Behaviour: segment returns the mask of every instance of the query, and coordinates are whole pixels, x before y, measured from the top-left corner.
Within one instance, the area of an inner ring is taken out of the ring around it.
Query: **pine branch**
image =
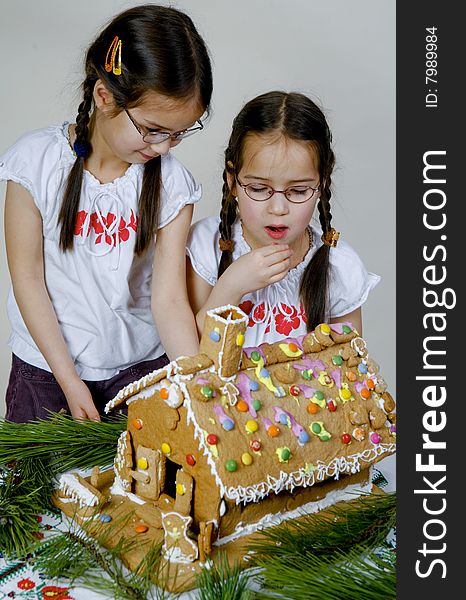
[[[277,527],[261,531],[261,539],[250,544],[248,548],[254,555],[284,557],[299,556],[304,552],[310,552],[315,555],[323,555],[342,550],[350,549],[357,544],[361,544],[368,548],[373,548],[383,543],[389,532],[396,522],[396,494],[371,494],[359,497],[352,501],[332,506],[323,513],[309,515],[298,521],[289,521]]]
[[[394,564],[389,564],[360,546],[355,546],[349,553],[336,552],[329,556],[316,556],[308,553],[290,558],[280,557],[263,557],[257,561],[262,568],[261,576],[263,592],[259,594],[260,598],[280,597],[290,600],[342,600],[391,600],[396,598],[396,573]]]
[[[36,541],[36,537],[39,531],[38,515],[51,507],[50,501],[52,485],[51,471],[47,462],[40,459],[24,459],[14,463],[7,467],[0,467],[0,548],[6,556],[22,555],[27,552]]]
[[[199,589],[199,600],[216,600],[220,599],[229,600],[252,600],[256,597],[254,592],[248,588],[249,579],[249,575],[240,569],[238,562],[231,566],[229,565],[227,555],[222,553],[218,557],[215,562],[211,562],[209,568],[203,568],[196,579],[197,585]]]
[[[70,416],[51,412],[51,419],[22,424],[0,420],[0,465],[6,465],[12,461],[23,458],[50,458],[52,467],[57,473],[78,468],[89,468],[96,465],[105,466],[112,464],[119,435],[126,429],[127,418],[122,415],[108,418],[108,420],[100,422],[75,420]]]

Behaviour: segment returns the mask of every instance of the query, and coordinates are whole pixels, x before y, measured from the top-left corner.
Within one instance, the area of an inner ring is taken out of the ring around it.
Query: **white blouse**
[[[0,157],[0,180],[12,180],[24,186],[30,193],[41,214],[43,223],[45,282],[63,335],[80,377],[89,380],[109,379],[123,369],[139,362],[157,358],[164,352],[152,318],[150,299],[154,242],[140,258],[134,254],[138,217],[138,199],[142,188],[143,164],[131,164],[123,176],[102,185],[90,172],[85,171],[72,251],[62,252],[59,248],[59,229],[57,221],[67,176],[76,158],[68,142],[68,123],[26,133]],[[162,183],[160,229],[171,222],[186,204],[197,202],[201,196],[201,189],[187,170],[171,153],[162,157]],[[12,291],[10,291],[7,308],[12,331],[9,342],[12,352],[29,364],[51,371],[30,335],[22,318]],[[21,223],[17,223],[17,235],[21,237]]]
[[[267,287],[244,295],[239,306],[249,315],[249,322],[246,334],[245,346],[256,346],[264,342],[272,343],[287,337],[298,337],[307,333],[305,315],[299,296],[299,287],[302,274],[313,255],[322,244],[321,232],[311,227],[313,235],[313,244],[307,253],[303,261],[294,268],[280,281]],[[380,280],[379,276],[367,271],[360,258],[350,245],[340,238],[336,247],[330,249],[330,264],[327,320],[345,315],[355,310],[365,302],[370,292]],[[218,268],[221,256],[219,245],[219,217],[209,217],[193,224],[188,238],[187,252],[196,273],[212,286],[216,284]],[[243,236],[239,218],[234,224],[232,229],[234,242],[233,261],[251,250]]]

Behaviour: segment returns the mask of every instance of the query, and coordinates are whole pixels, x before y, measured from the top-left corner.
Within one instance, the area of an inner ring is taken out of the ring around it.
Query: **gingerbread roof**
[[[350,323],[322,324],[307,335],[253,348],[242,348],[248,317],[236,307],[228,306],[208,312],[201,344],[201,353],[194,357],[183,357],[123,389],[107,407],[107,411],[124,401],[153,396],[175,408],[185,406],[188,421],[193,425],[195,441],[206,457],[223,497],[240,502],[257,501],[271,493],[312,485],[329,477],[338,478],[340,473],[353,473],[367,467],[381,456],[395,451],[394,401],[388,392],[375,362],[370,359],[364,341]]]

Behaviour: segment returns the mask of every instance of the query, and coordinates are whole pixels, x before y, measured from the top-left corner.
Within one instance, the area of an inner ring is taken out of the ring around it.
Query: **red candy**
[[[298,396],[300,393],[300,389],[298,386],[294,385],[291,385],[289,389],[290,394],[294,396]]]
[[[209,434],[206,439],[207,439],[208,444],[212,445],[216,445],[218,443],[218,439],[217,435],[213,434]]]
[[[187,454],[185,458],[188,465],[193,466],[196,464],[196,461],[193,455],[191,454]]]
[[[341,435],[341,439],[342,443],[346,444],[350,443],[351,439],[351,435],[347,433],[345,433]]]
[[[250,444],[251,449],[255,452],[259,452],[261,450],[262,446],[261,442],[257,440],[252,440]]]
[[[329,400],[327,404],[327,407],[330,412],[335,412],[337,409],[337,407],[333,400]]]

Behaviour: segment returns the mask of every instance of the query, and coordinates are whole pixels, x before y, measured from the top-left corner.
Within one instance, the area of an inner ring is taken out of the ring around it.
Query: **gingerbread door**
[[[136,450],[136,465],[137,471],[132,473],[135,480],[135,493],[139,496],[152,500],[158,499],[165,482],[165,460],[160,450],[156,450],[142,446],[138,446]]]

